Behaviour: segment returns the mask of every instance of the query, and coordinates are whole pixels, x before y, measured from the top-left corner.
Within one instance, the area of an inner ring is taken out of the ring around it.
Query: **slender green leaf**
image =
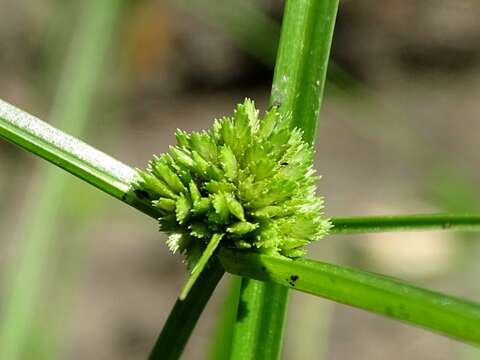
[[[59,130],[52,126],[0,99],[0,136],[11,142],[69,172],[112,196],[129,204],[155,218],[158,218],[158,210],[147,201],[143,200],[138,196],[130,192],[131,185],[136,176],[136,171],[102,152],[86,144],[80,140]]]
[[[217,248],[224,234],[214,234],[208,244],[197,263],[193,269],[187,281],[181,291],[179,298],[181,301],[185,300],[188,294],[204,269]]]
[[[404,215],[382,216],[348,217],[338,217],[331,220],[333,227],[330,232],[333,234],[343,234],[366,233],[394,231],[442,230],[475,231],[480,231],[480,215],[463,215],[441,214],[422,214],[418,215]]]
[[[205,269],[200,275],[198,281],[196,281],[185,299],[177,301],[167,320],[149,357],[149,360],[171,360],[179,358],[184,348],[186,343],[211,295],[224,273],[223,268],[216,257],[210,261]]]
[[[268,281],[349,305],[377,313],[434,331],[475,345],[480,346],[480,304],[432,291],[419,288],[397,279],[351,268],[305,259],[293,260],[254,253],[242,252],[222,249],[219,256],[223,266],[230,273],[263,281]]]

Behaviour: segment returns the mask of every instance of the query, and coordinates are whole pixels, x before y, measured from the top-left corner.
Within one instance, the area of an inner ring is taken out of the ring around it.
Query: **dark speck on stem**
[[[137,189],[137,190],[134,191],[134,194],[139,198],[143,200],[144,199],[150,199],[150,198],[149,194],[145,191]]]

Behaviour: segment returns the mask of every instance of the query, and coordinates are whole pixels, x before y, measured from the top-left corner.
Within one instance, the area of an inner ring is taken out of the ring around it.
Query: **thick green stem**
[[[278,359],[280,355],[283,341],[284,323],[288,301],[288,288],[273,283],[244,278],[242,282],[237,311],[237,318],[233,336],[232,349],[230,358],[236,360],[274,359]]]
[[[292,114],[292,127],[297,127],[303,130],[305,139],[310,143],[314,141],[325,81],[333,31],[338,4],[338,0],[287,0],[285,9],[272,89],[270,103],[280,107],[280,112]],[[273,284],[243,278],[237,318],[232,345],[231,359],[276,359],[280,358],[288,298],[288,289]]]
[[[306,259],[295,260],[258,254],[221,249],[219,257],[225,269],[231,273],[263,281],[267,281],[326,298],[338,302],[377,313],[434,331],[475,345],[480,346],[480,305],[472,302],[416,287],[402,281],[393,278],[359,270]]]
[[[438,230],[478,231],[480,231],[480,215],[461,215],[439,214],[420,214],[418,215],[405,215],[383,216],[347,217],[339,217],[331,219],[333,226],[331,230],[331,234],[346,234],[401,231]]]
[[[314,143],[326,79],[330,50],[338,5],[338,0],[288,0],[286,4],[278,53],[271,95],[271,104],[280,105],[280,111],[287,113],[292,113],[292,126],[304,130],[304,137],[309,143]]]

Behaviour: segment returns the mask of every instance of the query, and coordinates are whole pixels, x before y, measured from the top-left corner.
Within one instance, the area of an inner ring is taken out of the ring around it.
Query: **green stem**
[[[203,271],[184,300],[177,300],[167,320],[149,357],[149,360],[173,360],[179,358],[189,337],[193,330],[203,310],[224,273],[223,268],[215,256]]]
[[[230,358],[234,360],[278,359],[280,355],[282,346],[284,329],[284,323],[288,301],[288,288],[273,283],[244,278],[242,282],[237,311],[237,319],[235,324]]]
[[[288,0],[286,4],[278,53],[271,95],[271,104],[280,105],[280,111],[287,113],[292,113],[292,126],[297,127],[303,130],[305,140],[314,143],[326,79],[330,50],[338,5],[338,0]]]
[[[325,81],[334,25],[339,0],[287,0],[285,8],[277,59],[272,87],[270,103],[280,107],[280,112],[292,114],[292,127],[298,127],[304,131],[304,137],[310,144],[314,141]],[[237,322],[235,326],[231,357],[233,359],[276,359],[280,358],[288,298],[288,290],[280,286],[243,278],[239,304]]]
[[[263,281],[268,281],[329,299],[338,302],[380,314],[434,331],[475,345],[480,346],[480,304],[416,287],[402,281],[389,277],[346,267],[315,261],[303,259],[295,260],[258,254],[221,249],[219,258],[227,272]]]
[[[330,234],[347,234],[398,231],[438,230],[478,231],[480,231],[480,215],[462,215],[440,214],[419,214],[417,215],[372,216],[358,217],[342,217],[332,218],[333,227]]]

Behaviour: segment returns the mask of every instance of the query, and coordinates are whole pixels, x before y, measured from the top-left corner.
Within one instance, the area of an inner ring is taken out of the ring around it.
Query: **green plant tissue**
[[[138,179],[133,188],[147,194],[153,205],[160,210],[160,230],[169,234],[168,245],[173,252],[179,251],[185,254],[190,268],[195,265],[214,234],[222,235],[220,245],[229,247],[294,258],[305,254],[304,245],[323,237],[331,226],[329,220],[322,216],[323,199],[316,195],[316,182],[319,178],[313,168],[314,148],[302,139],[302,130],[290,128],[290,117],[279,113],[276,108],[270,109],[261,119],[253,101],[247,99],[244,103],[237,106],[233,116],[215,120],[212,128],[202,132],[187,133],[178,129],[176,133],[177,145],[170,147],[169,153],[153,157],[145,171],[138,170]]]

